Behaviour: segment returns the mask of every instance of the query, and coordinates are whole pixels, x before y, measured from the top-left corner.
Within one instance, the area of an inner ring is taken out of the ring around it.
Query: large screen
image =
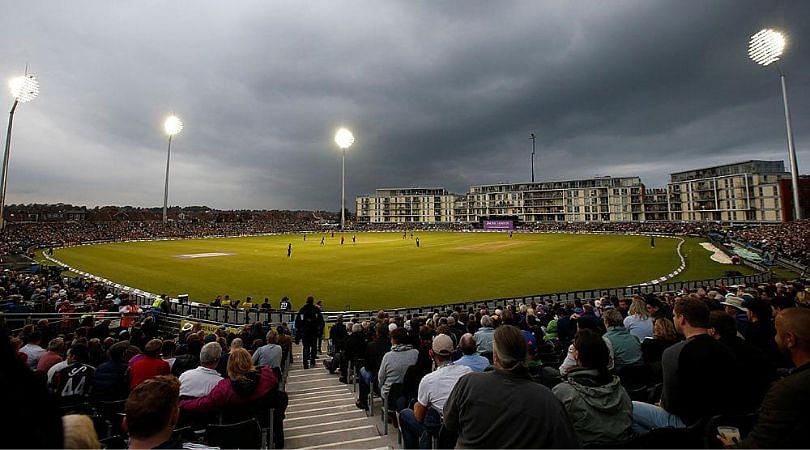
[[[514,229],[514,220],[484,220],[484,230],[510,230]]]

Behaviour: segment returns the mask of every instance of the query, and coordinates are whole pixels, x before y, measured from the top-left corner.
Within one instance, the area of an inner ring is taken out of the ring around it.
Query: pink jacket
[[[228,407],[239,406],[251,403],[264,397],[277,386],[278,380],[272,369],[268,367],[261,367],[259,372],[255,378],[234,382],[228,378],[221,380],[207,396],[194,399],[180,400],[180,408],[189,412],[201,414],[214,413]]]

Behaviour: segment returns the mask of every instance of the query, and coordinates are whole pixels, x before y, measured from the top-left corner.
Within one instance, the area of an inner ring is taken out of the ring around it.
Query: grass
[[[650,248],[648,237],[609,235],[544,234],[516,234],[511,239],[504,233],[468,233],[418,232],[422,248],[416,248],[415,240],[402,239],[402,233],[359,233],[355,245],[347,233],[345,245],[340,246],[340,234],[325,237],[326,246],[320,246],[321,235],[295,235],[102,244],[57,250],[54,256],[75,268],[151,292],[175,295],[188,292],[192,300],[206,302],[221,294],[241,299],[251,295],[256,303],[268,296],[276,307],[280,296],[289,296],[297,307],[308,294],[322,300],[328,309],[372,309],[382,307],[414,306],[562,291],[632,285],[648,281],[671,272],[680,265],[675,239],[657,239],[656,248]],[[689,239],[684,247],[688,257],[687,270],[680,278],[699,279],[721,276],[727,267],[711,261],[695,239]],[[214,252],[229,253],[233,255],[188,259],[177,258],[182,255]],[[293,244],[292,259],[286,256],[288,242]]]

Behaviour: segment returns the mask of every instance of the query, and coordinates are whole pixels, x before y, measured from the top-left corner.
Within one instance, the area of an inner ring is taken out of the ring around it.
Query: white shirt
[[[197,368],[183,372],[179,378],[181,384],[180,389],[180,397],[192,397],[196,398],[203,397],[209,394],[213,388],[223,379],[216,370],[207,368],[203,366],[198,366]]]
[[[40,357],[47,351],[38,345],[28,343],[19,349],[19,352],[23,353],[27,355],[27,363],[32,370],[36,370],[38,362]]]
[[[424,376],[420,383],[418,390],[417,401],[422,405],[426,407],[431,407],[441,415],[443,412],[443,408],[453,388],[457,382],[462,376],[474,372],[469,366],[461,365],[449,364],[439,368],[435,371]]]
[[[47,375],[48,384],[50,384],[53,377],[55,373],[64,368],[67,367],[68,363],[67,359],[64,360],[54,365],[48,370]]]

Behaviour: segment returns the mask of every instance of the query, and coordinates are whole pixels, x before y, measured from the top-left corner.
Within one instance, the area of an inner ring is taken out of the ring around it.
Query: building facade
[[[771,223],[790,220],[790,214],[785,214],[786,197],[790,197],[789,184],[784,181],[789,176],[782,161],[747,161],[737,163],[673,173],[666,188],[647,189],[639,177],[600,177],[588,179],[544,182],[504,183],[472,186],[464,195],[450,193],[444,187],[377,189],[373,195],[358,196],[356,200],[357,222],[365,223],[481,223],[485,220],[511,219],[521,223],[684,221],[739,222]]]

